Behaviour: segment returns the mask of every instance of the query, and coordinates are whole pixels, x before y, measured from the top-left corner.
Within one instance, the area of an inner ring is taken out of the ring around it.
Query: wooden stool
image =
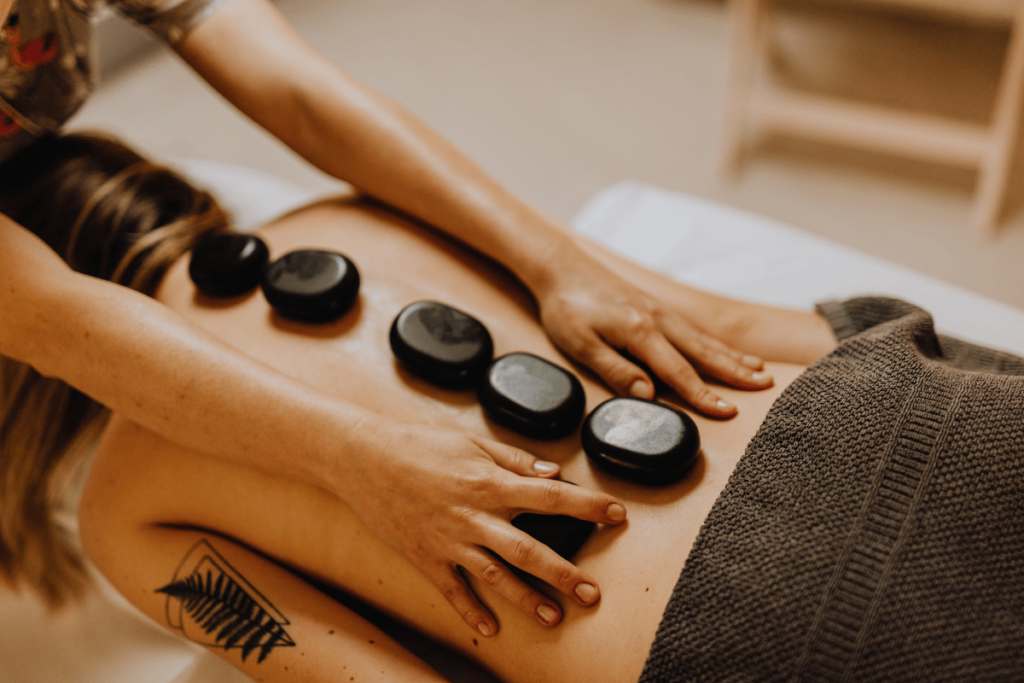
[[[772,9],[772,0],[733,0],[733,22],[721,161],[723,170],[734,171],[738,168],[748,128],[757,128],[940,162],[979,168],[970,228],[980,235],[993,236],[1002,205],[1019,124],[1024,86],[1024,0],[844,0],[867,6],[894,6],[976,21],[1009,23],[1011,32],[997,90],[992,117],[987,126],[938,116],[907,112],[755,83],[759,62],[769,47],[765,21]]]

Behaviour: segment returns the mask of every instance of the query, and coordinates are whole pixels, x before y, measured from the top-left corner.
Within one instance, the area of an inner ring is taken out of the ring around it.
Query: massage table
[[[1024,356],[1024,312],[976,294],[782,224],[709,201],[627,180],[597,193],[572,220],[573,229],[641,263],[688,284],[728,296],[808,310],[818,301],[862,294],[887,294],[905,299],[932,311],[939,331]],[[0,683],[245,683],[249,679],[201,647],[174,637],[136,611],[98,576],[98,589],[83,604],[51,617],[33,597],[0,591]],[[213,162],[189,161],[176,164],[199,185],[210,188],[234,215],[239,228],[250,229],[319,197],[301,187],[257,172]],[[489,676],[416,640],[410,646],[429,662],[458,683],[493,681]]]

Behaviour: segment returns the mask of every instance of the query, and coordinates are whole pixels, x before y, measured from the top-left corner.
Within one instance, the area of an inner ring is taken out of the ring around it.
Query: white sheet
[[[735,297],[807,309],[816,301],[865,293],[885,293],[911,300],[934,312],[938,328],[961,337],[1024,354],[1024,313],[970,292],[759,217],[706,201],[633,182],[622,182],[597,194],[573,220],[574,228],[632,258],[690,284]],[[106,588],[83,605],[56,618],[49,618],[33,598],[0,593],[0,683],[236,683],[249,680],[208,652],[168,635]],[[313,199],[315,195],[282,180],[223,164],[191,161],[178,164],[200,184],[211,188],[235,214],[241,228],[251,228]]]

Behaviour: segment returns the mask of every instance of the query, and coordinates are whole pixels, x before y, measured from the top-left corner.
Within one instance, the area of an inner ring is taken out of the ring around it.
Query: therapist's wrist
[[[516,276],[521,280],[534,295],[536,299],[541,300],[551,291],[559,286],[566,274],[578,260],[588,258],[566,231],[553,226],[545,230],[536,232],[533,240],[523,243],[527,250],[518,258],[514,258],[511,268]]]
[[[374,435],[382,431],[375,425],[382,419],[379,415],[335,397],[324,395],[305,386],[297,401],[288,400],[287,396],[279,397],[286,406],[285,414],[276,416],[281,422],[271,435],[271,439],[260,446],[277,464],[267,469],[272,472],[321,489],[346,501],[353,482],[367,466],[367,459],[374,456]]]
[[[324,471],[324,484],[331,493],[348,502],[363,484],[366,477],[372,475],[395,432],[397,425],[393,420],[367,410],[357,409],[346,412],[345,418],[336,423],[341,433],[334,437],[327,454],[328,464]]]

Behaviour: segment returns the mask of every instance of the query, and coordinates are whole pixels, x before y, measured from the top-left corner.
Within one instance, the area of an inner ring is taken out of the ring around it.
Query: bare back
[[[319,389],[401,421],[459,428],[509,443],[562,465],[562,477],[583,486],[607,491],[625,504],[630,515],[625,525],[598,529],[574,560],[602,585],[602,600],[596,607],[584,608],[560,599],[566,617],[558,627],[545,629],[483,586],[473,585],[502,625],[497,637],[482,640],[468,628],[424,577],[367,531],[346,506],[325,492],[189,452],[116,417],[108,428],[91,472],[85,501],[91,506],[88,549],[97,563],[137,606],[160,621],[165,598],[153,592],[173,574],[173,565],[118,582],[127,536],[164,523],[208,530],[339,586],[475,659],[506,681],[636,681],[668,599],[700,526],[776,396],[804,369],[795,365],[769,364],[776,386],[761,392],[715,389],[740,407],[739,417],[723,422],[691,413],[701,430],[702,456],[684,482],[659,490],[618,480],[593,469],[580,448],[578,434],[551,442],[533,441],[486,421],[473,392],[439,390],[405,372],[395,361],[388,344],[388,330],[396,314],[410,302],[426,299],[441,301],[471,313],[485,324],[494,338],[496,355],[527,350],[573,370],[584,383],[588,411],[611,396],[605,387],[555,349],[538,323],[531,299],[517,283],[498,268],[433,233],[363,203],[328,202],[289,215],[261,232],[275,256],[303,246],[333,249],[347,254],[359,267],[363,282],[356,307],[337,322],[319,327],[291,323],[272,314],[259,292],[222,306],[196,297],[182,259],[167,275],[156,298],[244,352]]]

